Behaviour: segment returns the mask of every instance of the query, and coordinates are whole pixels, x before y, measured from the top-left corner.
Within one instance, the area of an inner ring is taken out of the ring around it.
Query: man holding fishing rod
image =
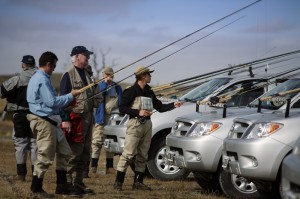
[[[150,86],[147,84],[151,82],[151,71],[147,67],[139,66],[135,70],[136,81],[134,85],[124,91],[122,101],[119,109],[122,114],[127,114],[131,117],[128,122],[127,127],[123,153],[120,157],[117,167],[117,173],[115,182],[113,186],[115,190],[122,190],[122,186],[124,182],[126,171],[130,163],[135,159],[135,174],[132,189],[139,190],[150,190],[152,189],[143,183],[144,174],[148,157],[148,152],[151,142],[152,128],[151,115],[154,108],[160,112],[168,111],[181,106],[183,102],[177,102],[166,104],[164,104],[159,100],[156,97]]]
[[[113,81],[114,76],[114,72],[112,67],[104,67],[103,72],[103,80],[98,86],[103,96],[103,100],[95,111],[94,115],[95,123],[94,130],[92,136],[92,150],[91,169],[92,173],[96,173],[101,150],[104,140],[103,134],[104,132],[104,126],[108,123],[112,110],[119,107],[122,99],[122,89],[120,85]],[[115,174],[115,170],[113,167],[113,161],[114,153],[106,152],[106,174]]]
[[[93,126],[93,109],[97,107],[102,100],[102,95],[95,95],[96,93],[97,86],[94,85],[90,75],[85,69],[88,65],[89,56],[94,53],[90,51],[83,46],[75,46],[71,52],[72,67],[65,73],[64,73],[60,82],[60,94],[63,95],[74,89],[79,89],[83,91],[80,95],[76,96],[76,106],[68,107],[61,115],[63,121],[62,123],[62,127],[71,149],[73,153],[68,163],[67,172],[67,179],[68,183],[72,183],[77,190],[82,194],[94,194],[93,190],[88,188],[83,182],[83,174],[85,166],[90,159],[91,138]],[[91,99],[92,95],[97,97]],[[88,86],[88,88],[84,89],[83,88]]]

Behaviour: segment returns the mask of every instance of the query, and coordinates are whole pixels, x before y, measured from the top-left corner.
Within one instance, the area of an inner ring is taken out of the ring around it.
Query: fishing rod
[[[281,58],[287,56],[289,56],[295,54],[300,53],[300,50],[296,50],[298,51],[293,51],[286,53],[281,54],[265,58],[249,62],[242,64],[240,64],[231,68],[228,68],[217,70],[203,74],[196,76],[173,82],[169,84],[162,85],[165,89],[173,84],[178,84],[176,83],[182,82],[193,79],[199,78],[199,80],[206,78],[224,73],[232,70],[236,70],[244,67],[248,67],[249,65],[253,65],[262,63],[268,61]],[[107,91],[108,90],[112,88],[110,87],[86,99],[79,101],[79,103],[84,101],[89,100],[102,93]],[[122,79],[116,83],[116,85],[132,76],[135,74],[132,74]],[[148,68],[160,61],[156,61],[158,62],[155,62],[144,68]],[[157,92],[158,90],[159,86],[156,90]],[[166,57],[162,58],[165,59]],[[175,51],[176,52],[179,50]]]
[[[284,59],[278,61],[270,62],[272,63],[267,63],[268,66],[276,64],[287,61],[294,59],[299,58],[300,56],[295,56],[297,57],[293,57]],[[239,74],[243,72],[246,72],[250,69],[243,69],[245,70],[235,71],[229,71],[228,74],[231,75]],[[266,66],[264,63],[263,65],[252,67],[252,70],[258,69],[263,67],[267,67]]]
[[[246,89],[242,87],[236,89],[214,97],[213,101],[217,102],[215,103],[220,103],[220,102],[229,100],[230,98],[238,92],[244,89]],[[295,71],[300,69],[300,67],[298,68],[296,68],[280,73],[265,79],[268,80],[273,79],[281,76]],[[259,87],[255,87],[251,89],[248,89],[238,94],[241,95],[245,93],[265,87],[267,85],[269,85],[277,82],[277,80],[272,81],[263,85]],[[202,105],[207,104],[210,102],[210,99],[208,99],[199,101],[194,100],[198,105]],[[300,72],[297,73],[282,77],[281,79],[285,78],[286,79],[296,76],[300,74]],[[253,84],[252,83],[248,83],[249,85],[252,84],[251,86],[262,83],[260,82],[257,83]],[[247,87],[247,83],[243,86]]]
[[[171,90],[172,91],[165,91],[165,89],[163,93],[159,93],[159,95],[167,96],[177,93],[185,91],[196,87],[204,83],[208,82],[208,80],[202,82],[200,82],[190,85],[186,86]]]
[[[194,80],[197,79],[199,80],[205,78],[203,77],[207,78],[213,76],[214,76],[231,71],[240,69],[246,67],[262,63],[268,61],[281,58],[287,56],[300,53],[300,50],[296,50],[298,51],[293,51],[286,53],[273,56],[257,60],[241,64],[234,66],[230,68],[221,69],[210,72],[203,74],[180,80],[167,84],[161,85],[161,89],[165,89],[172,86],[172,85],[177,84],[182,82],[186,82],[190,80]],[[160,87],[156,88],[158,90],[159,88]]]
[[[193,44],[200,41],[201,40],[214,33],[221,29],[222,29],[239,20],[244,17],[244,16],[232,21],[232,22],[227,24],[208,34],[193,42],[187,45],[180,49],[175,51],[167,56],[166,56],[155,62],[144,68],[148,68],[169,57],[172,55],[173,55]],[[103,78],[96,82],[99,82],[97,83],[92,83],[88,85],[87,86],[80,89],[82,92],[88,88],[91,88],[89,87],[94,86],[100,82],[98,81],[105,79]],[[81,102],[88,100],[110,89],[112,88],[110,86],[107,90],[103,90],[103,91],[97,93],[91,97],[80,101]],[[117,82],[117,84],[118,84],[123,81],[133,76],[135,74],[132,74],[128,76]]]
[[[244,89],[246,88],[242,87],[234,90],[220,95],[215,98],[216,101],[213,103],[209,100],[203,100],[199,102],[195,102],[194,100],[186,99],[187,102],[197,103],[195,104],[199,105],[206,105],[204,104],[210,105],[208,104],[213,105],[214,103],[214,107],[217,104],[223,103],[222,106],[226,108],[225,104],[230,98],[238,93],[238,92],[243,90]],[[253,88],[254,89],[249,89],[243,92],[244,93],[261,88],[263,88],[267,85],[272,84],[270,83],[267,83],[263,85],[262,86]],[[299,89],[295,89],[292,91],[290,91],[290,93],[295,92],[300,92],[300,87]],[[269,79],[271,79],[282,75],[282,73],[281,73]],[[298,73],[296,73],[286,77],[290,77],[289,78],[294,76],[297,74],[298,76]],[[155,110],[150,113],[152,114],[156,112],[158,112],[159,111]],[[139,122],[143,122],[143,118],[139,118],[142,120]],[[295,70],[296,70],[300,69],[300,68],[296,68]],[[255,84],[258,84],[262,82],[259,82]],[[289,91],[284,93],[288,93],[289,95]],[[221,96],[222,96],[222,98],[218,98]],[[276,81],[272,82],[273,83],[277,81],[275,80]],[[254,83],[252,86],[255,85]],[[240,92],[239,96],[241,94]],[[293,71],[288,71],[291,72]],[[283,73],[286,74],[288,73]],[[248,84],[250,84],[249,82]]]
[[[194,34],[199,32],[217,23],[224,20],[229,17],[234,15],[248,8],[261,1],[262,0],[258,0],[254,2],[235,11],[205,26],[185,36],[180,38],[173,42],[143,57],[135,61],[120,69],[113,73],[113,75],[141,61],[171,46],[189,37]],[[101,78],[101,79],[84,87],[79,90],[84,91],[89,88],[101,82],[105,78]]]

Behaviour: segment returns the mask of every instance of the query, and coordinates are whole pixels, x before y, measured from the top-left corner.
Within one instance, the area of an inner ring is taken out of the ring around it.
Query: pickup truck
[[[230,76],[225,76],[211,79],[211,80],[197,87],[178,99],[185,102],[181,107],[168,112],[160,113],[156,112],[151,116],[152,124],[152,142],[149,151],[149,156],[147,164],[147,171],[153,177],[162,181],[181,179],[189,175],[190,171],[178,166],[170,164],[166,155],[166,136],[170,133],[176,118],[181,115],[196,112],[196,105],[190,101],[211,99],[210,97],[231,91],[244,85],[245,84],[262,81],[262,79],[267,75],[257,75],[254,77],[247,75]],[[113,153],[120,154],[123,152],[126,130],[126,123],[128,120],[128,115],[122,116],[117,112],[111,115],[109,124],[105,126],[104,134],[105,136],[104,146],[105,150]],[[241,100],[246,104],[249,103],[251,99],[257,97],[263,93],[263,91],[258,92],[252,96],[249,95],[245,101]],[[202,105],[198,107],[198,111],[203,111],[210,110],[211,107]]]
[[[269,112],[263,112],[246,116],[239,117],[235,119],[227,137],[223,143],[223,147],[222,166],[225,170],[221,170],[219,182],[226,195],[230,197],[235,197],[236,188],[231,182],[241,177],[245,178],[248,182],[252,182],[256,187],[259,194],[263,197],[279,198],[282,196],[281,169],[283,160],[287,155],[291,153],[296,141],[300,134],[299,128],[300,114],[300,94],[293,93],[280,97],[274,97],[274,100],[268,101],[262,106],[278,106],[284,103],[279,109]],[[290,80],[294,84],[285,90],[299,88],[299,83],[294,80]],[[281,98],[292,100],[286,103]],[[242,186],[239,182],[236,186]]]
[[[251,96],[253,95],[250,87],[250,92],[245,92],[241,91],[241,95],[238,93],[234,96],[226,103],[228,107],[226,117],[224,117],[223,110],[217,107],[211,107],[211,111],[197,113],[181,116],[177,118],[171,132],[166,139],[167,149],[166,153],[170,164],[193,171],[195,179],[200,186],[207,191],[216,192],[221,192],[222,190],[219,181],[219,177],[222,170],[221,164],[222,158],[223,141],[227,136],[233,122],[233,119],[239,116],[244,115],[253,114],[257,112],[258,99],[254,101],[247,107],[245,103],[240,107],[237,99],[242,98],[247,94]],[[237,186],[235,196],[245,197],[245,195],[249,195],[252,197],[257,195],[256,187],[253,183],[245,181],[245,178],[236,178],[232,185]],[[265,93],[263,97],[271,96],[287,89],[299,86],[300,88],[300,79],[293,79],[279,85],[273,89]],[[280,108],[280,106],[269,105],[263,104],[263,108],[267,110],[272,110]]]

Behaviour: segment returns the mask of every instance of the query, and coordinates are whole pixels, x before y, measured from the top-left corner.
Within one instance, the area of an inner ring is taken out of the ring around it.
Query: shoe
[[[150,192],[151,188],[150,187],[144,184],[139,182],[135,182],[132,187],[133,191],[134,189],[139,190],[149,190]]]
[[[56,188],[55,194],[64,195],[66,195],[74,197],[82,197],[82,194],[76,189],[74,187],[71,183],[68,183],[64,184],[58,184]]]
[[[84,171],[83,174],[83,178],[90,178],[88,174],[88,172]]]
[[[78,183],[74,183],[74,185],[75,189],[79,191],[80,194],[89,195],[95,195],[95,192],[91,189],[85,186],[86,185],[82,182],[76,182]]]
[[[117,190],[122,191],[122,189],[123,183],[119,182],[120,181],[115,181],[115,182],[113,186],[114,189]]]
[[[32,192],[33,198],[54,198],[55,197],[54,194],[48,194],[46,191],[42,190],[38,192]]]
[[[24,182],[25,180],[25,175],[18,175],[13,178],[15,179],[13,180],[20,181]]]
[[[91,167],[91,171],[92,173],[96,173],[97,171],[97,167]]]
[[[110,167],[111,168],[106,168],[106,170],[105,174],[116,174],[116,170],[114,168]]]

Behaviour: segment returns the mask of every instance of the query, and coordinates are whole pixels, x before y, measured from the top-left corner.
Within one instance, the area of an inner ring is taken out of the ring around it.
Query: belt
[[[52,120],[49,118],[45,116],[41,116],[31,113],[32,114],[47,121],[52,124],[52,125],[57,126],[58,124],[56,121]]]
[[[17,111],[13,111],[13,113],[24,113],[29,114],[31,112],[28,110],[15,110]]]
[[[133,119],[133,118],[138,120],[141,124],[145,124],[147,120],[148,120],[152,119],[149,117],[132,117],[129,119]]]

